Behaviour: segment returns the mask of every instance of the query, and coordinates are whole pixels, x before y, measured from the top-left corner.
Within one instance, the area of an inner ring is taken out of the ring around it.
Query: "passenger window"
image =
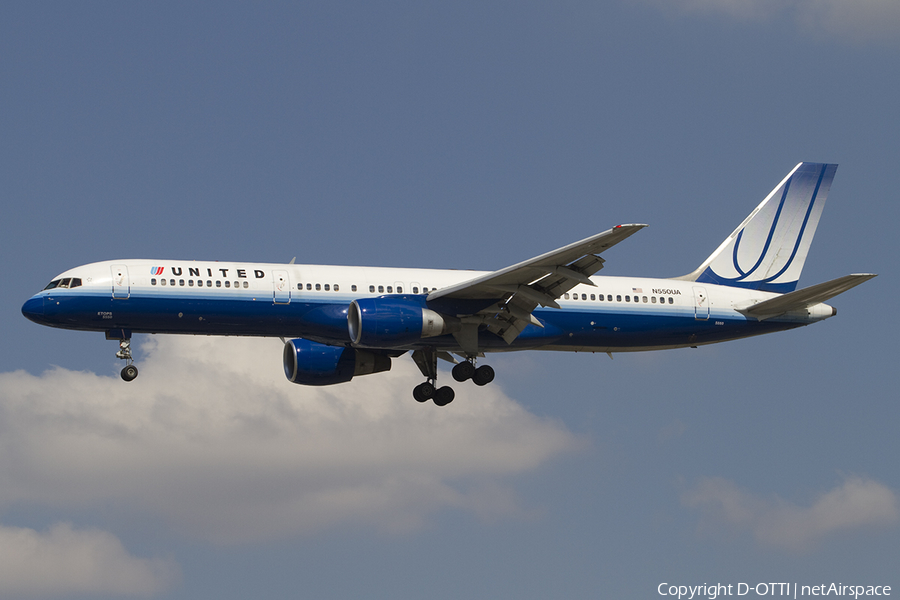
[[[642,302],[645,303],[649,302],[648,301],[648,298],[645,296],[642,297]]]
[[[249,283],[246,281],[244,281],[243,284],[243,288],[245,288],[245,289],[249,287]]]
[[[315,290],[317,291],[321,291],[321,285],[318,283],[316,283],[315,286]]]
[[[375,291],[375,287],[374,285],[370,285],[369,287],[369,291],[370,293],[374,293]]]
[[[651,301],[652,303],[656,303],[657,301],[656,297],[651,297]]]
[[[194,285],[194,280],[190,279],[192,280],[188,280],[188,285],[189,287],[193,287]]]
[[[595,294],[591,294],[590,297],[590,298],[593,302],[595,299]]]
[[[211,280],[207,280],[206,284],[207,286],[208,287],[212,287],[212,282]]]
[[[302,291],[303,287],[303,285],[302,283],[298,283],[297,285],[297,289]]]
[[[383,293],[384,291],[384,286],[380,285],[378,287],[378,291],[379,293]]]
[[[582,294],[581,296],[582,300],[587,300],[587,296],[586,294]]]
[[[607,301],[610,301],[610,303],[613,299],[612,295],[607,295]]]
[[[668,298],[668,303],[671,304],[673,304],[673,298],[671,297]]]
[[[403,291],[402,286],[398,286],[397,289],[397,293],[403,293]]]
[[[161,285],[164,286],[166,285],[166,281],[165,279],[161,279],[160,282]]]
[[[339,291],[339,286],[338,284],[334,284],[333,289],[335,292]]]
[[[393,293],[393,289],[392,286],[387,286],[387,293]]]
[[[569,293],[565,293],[564,295],[564,299],[569,299]]]
[[[197,280],[197,286],[199,287],[203,287],[203,280]]]
[[[181,279],[179,281],[179,286],[184,286],[185,284],[185,280]]]
[[[324,284],[324,291],[330,291],[330,285],[328,284]]]
[[[625,297],[625,302],[630,302],[630,297],[631,296],[627,295]]]
[[[230,281],[226,280],[224,283],[224,284],[226,288],[230,288]]]
[[[418,294],[419,292],[419,288],[416,286],[415,285],[412,289],[413,294]]]
[[[617,302],[621,302],[622,300],[622,296],[620,295],[616,295],[616,300]]]
[[[306,289],[308,290],[312,290],[312,285],[311,283],[307,283],[306,285]]]
[[[353,292],[357,292],[357,286],[356,284],[352,284],[351,287],[351,291]]]
[[[219,288],[222,286],[222,285],[220,280],[217,280],[216,283],[216,287]]]
[[[155,285],[154,286],[157,284],[157,280],[154,278],[152,278],[151,281],[151,285]],[[48,288],[44,288],[46,289],[50,289],[49,286]]]

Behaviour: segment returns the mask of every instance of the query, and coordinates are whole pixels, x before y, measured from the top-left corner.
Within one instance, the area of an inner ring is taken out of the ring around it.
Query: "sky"
[[[661,597],[667,586],[772,582],[888,586],[900,591],[900,479],[896,377],[898,319],[888,299],[900,297],[896,273],[900,138],[900,6],[892,0],[565,0],[557,2],[226,3],[6,2],[0,8],[0,237],[4,279],[0,299],[0,598],[534,598]],[[134,346],[139,379],[121,382],[115,344],[96,334],[43,328],[21,317],[21,305],[61,271],[90,262],[123,257],[496,270],[626,222],[651,225],[605,254],[603,275],[676,276],[693,271],[799,161],[840,164],[800,283],[802,287],[860,271],[880,276],[832,300],[837,317],[799,330],[695,349],[609,356],[531,352],[488,357],[498,376],[490,386],[457,385],[457,400],[443,409],[411,399],[420,375],[408,356],[395,360],[393,370],[337,386],[308,389],[283,379],[280,340],[137,335]]]

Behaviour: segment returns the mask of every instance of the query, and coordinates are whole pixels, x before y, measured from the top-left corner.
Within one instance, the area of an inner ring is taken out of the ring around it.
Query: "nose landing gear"
[[[131,332],[127,330],[115,330],[106,332],[107,339],[119,340],[119,350],[116,354],[116,357],[126,361],[126,366],[121,370],[120,374],[122,379],[127,382],[133,381],[138,375],[138,369],[133,363],[133,358],[131,350]]]
[[[122,379],[127,382],[134,380],[138,375],[138,369],[133,363],[133,359],[130,346],[130,339],[122,339],[120,342],[120,349],[116,354],[117,357],[126,361],[126,366],[122,369],[120,374]]]

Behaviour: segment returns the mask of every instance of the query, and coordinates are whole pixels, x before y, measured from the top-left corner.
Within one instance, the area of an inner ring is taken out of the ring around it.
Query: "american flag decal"
[[[635,293],[643,293],[643,292],[642,288],[632,288],[634,294]]]

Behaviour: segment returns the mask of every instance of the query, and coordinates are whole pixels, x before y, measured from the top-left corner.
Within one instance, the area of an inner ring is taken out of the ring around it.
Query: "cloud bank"
[[[341,524],[362,525],[389,532],[404,532],[421,526],[432,512],[448,509],[470,511],[484,518],[527,515],[505,477],[533,469],[584,444],[557,422],[535,417],[504,395],[500,386],[456,385],[457,399],[445,408],[414,402],[410,388],[422,378],[406,356],[394,361],[393,372],[363,377],[339,386],[312,388],[287,383],[282,371],[280,342],[271,340],[176,337],[151,337],[141,348],[140,377],[132,383],[91,373],[54,368],[37,377],[21,371],[0,374],[0,509],[28,504],[60,509],[90,509],[108,502],[154,518],[189,537],[219,543],[241,543],[294,536]]]
[[[873,480],[859,477],[848,477],[841,485],[821,495],[809,506],[799,506],[777,497],[763,498],[740,489],[732,482],[719,478],[706,478],[682,496],[683,505],[701,509],[701,527],[710,530],[726,525],[751,533],[759,543],[793,550],[804,550],[834,533],[862,528],[895,525],[900,517],[897,495],[889,488]]]
[[[108,533],[95,530],[76,531],[69,524],[57,524],[44,534],[30,529],[0,526],[0,594],[8,598],[10,594],[47,595],[127,594],[150,596],[168,587],[178,576],[178,569],[171,561],[139,559],[129,555],[118,539]]]
[[[673,0],[648,0],[663,7],[690,13],[722,15],[734,19],[752,21],[768,21],[786,19],[792,19],[802,31],[812,34],[826,37],[835,36],[860,42],[875,40],[895,42],[900,31],[900,3],[895,0]]]

